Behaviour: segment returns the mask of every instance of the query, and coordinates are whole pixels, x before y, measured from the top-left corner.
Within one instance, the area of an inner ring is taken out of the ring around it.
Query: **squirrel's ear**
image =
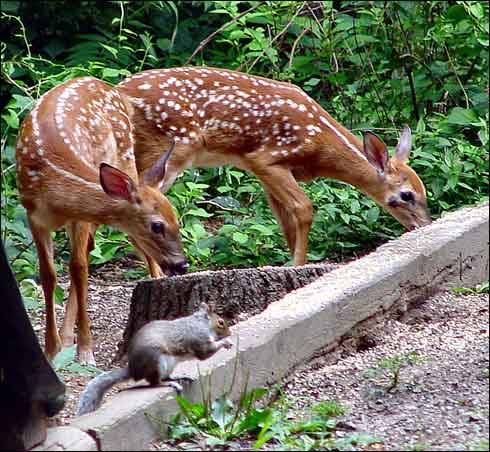
[[[199,310],[203,312],[204,313],[209,315],[211,312],[211,310],[207,303],[202,302],[200,305]]]

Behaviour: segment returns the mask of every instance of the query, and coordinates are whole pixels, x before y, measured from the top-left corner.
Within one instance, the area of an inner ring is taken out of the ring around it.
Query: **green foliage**
[[[211,449],[220,446],[226,447],[229,442],[240,439],[249,443],[253,449],[259,449],[265,444],[278,450],[355,450],[355,446],[365,446],[378,441],[373,437],[362,433],[350,435],[340,438],[335,437],[336,417],[345,414],[345,408],[336,401],[323,401],[311,407],[311,415],[299,420],[292,420],[288,413],[289,406],[283,397],[268,397],[268,391],[262,388],[243,393],[239,401],[235,403],[224,394],[213,400],[206,400],[201,403],[192,403],[183,397],[177,396],[180,412],[173,416],[170,423],[162,423],[157,419],[153,419],[162,428],[161,435],[167,435],[178,447],[181,440],[196,448],[204,446]]]
[[[393,147],[399,128],[408,123],[415,134],[411,163],[426,185],[430,211],[436,217],[444,211],[479,202],[488,196],[488,67],[489,3],[472,1],[442,2],[297,2],[213,1],[93,2],[39,1],[2,1],[0,17],[4,39],[0,44],[2,61],[0,102],[1,148],[1,233],[17,279],[32,278],[37,274],[37,260],[24,209],[20,204],[16,186],[14,148],[19,125],[37,98],[49,89],[76,76],[93,75],[113,84],[139,70],[188,64],[224,67],[297,83],[354,133],[373,128]],[[180,217],[185,251],[193,269],[250,266],[291,262],[281,231],[271,212],[262,189],[256,178],[235,168],[189,169],[173,186],[168,194]],[[367,250],[403,232],[401,226],[356,189],[339,182],[319,180],[304,187],[316,211],[309,242],[309,259],[341,258]],[[106,226],[97,231],[96,247],[91,254],[91,264],[101,264],[130,250],[126,237]],[[70,247],[63,231],[55,233],[58,271],[65,267]]]
[[[482,294],[489,294],[489,282],[488,280],[473,288],[463,287],[453,288],[452,290],[454,293],[466,295],[471,294],[471,295]]]

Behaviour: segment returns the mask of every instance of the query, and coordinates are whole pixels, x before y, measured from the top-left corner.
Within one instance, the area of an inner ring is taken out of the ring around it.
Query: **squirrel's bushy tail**
[[[120,382],[130,379],[129,369],[127,368],[120,368],[104,372],[100,374],[89,382],[89,383],[81,395],[77,408],[76,417],[96,410],[100,406],[103,396],[111,387]]]

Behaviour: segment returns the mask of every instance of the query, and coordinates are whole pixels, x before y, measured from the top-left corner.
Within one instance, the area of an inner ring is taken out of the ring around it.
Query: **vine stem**
[[[461,81],[453,63],[453,61],[448,50],[447,46],[444,44],[444,48],[449,62],[462,91],[464,95],[466,103],[466,108],[468,109],[470,108],[469,99],[465,89]]]
[[[203,40],[186,61],[185,65],[188,65],[195,56],[198,53],[218,34],[250,12],[258,8],[261,4],[260,2],[258,3],[235,17],[230,21],[224,24],[219,28],[212,33]]]
[[[22,36],[26,45],[27,53],[29,58],[31,57],[30,46],[27,39],[26,35],[26,31],[23,23],[18,17],[14,16],[4,13],[2,13],[2,17],[9,19],[13,19],[17,21],[19,23],[22,30]]]
[[[302,10],[305,4],[305,2],[303,2],[297,9],[295,13],[284,27],[282,31],[275,36],[270,42],[268,48],[284,34],[289,28],[292,24],[294,20],[299,14]],[[255,59],[252,63],[248,69],[248,71],[250,71],[263,55],[265,52],[265,48]],[[242,66],[241,64],[237,70],[240,71]]]
[[[298,36],[295,40],[292,47],[290,56],[288,64],[288,68],[291,69],[292,65],[293,59],[295,52],[297,46],[302,37],[308,32],[311,31],[312,27],[311,26],[306,28],[298,35]]]

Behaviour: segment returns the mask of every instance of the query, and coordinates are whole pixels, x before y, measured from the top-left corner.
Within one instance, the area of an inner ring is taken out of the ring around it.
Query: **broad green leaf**
[[[251,226],[250,225],[249,230],[255,230],[267,236],[273,235],[274,231],[270,228],[261,224],[255,224]]]
[[[74,361],[75,357],[76,349],[76,345],[72,345],[74,346],[64,348],[55,356],[52,362],[54,370],[61,370],[65,368],[68,364]]]
[[[18,129],[19,125],[19,119],[16,113],[12,110],[7,110],[7,114],[3,114],[1,115],[2,117],[8,125],[10,127],[13,129]]]
[[[187,214],[199,217],[208,218],[213,216],[213,215],[207,212],[202,208],[197,208],[193,209],[190,209],[187,213]]]
[[[472,109],[466,109],[459,107],[454,107],[448,117],[446,121],[452,124],[465,125],[470,125],[478,121],[478,118]]]
[[[56,303],[61,305],[63,304],[64,296],[64,291],[62,287],[58,285],[56,285],[54,293],[55,301]]]
[[[240,202],[234,198],[230,196],[218,196],[213,198],[208,202],[216,204],[221,207],[227,209],[236,209],[240,208]]]
[[[243,245],[243,244],[247,243],[248,240],[248,236],[247,235],[237,231],[238,232],[234,232],[232,236],[233,240],[238,243]]]
[[[351,219],[350,215],[346,213],[342,212],[341,211],[340,215],[344,222],[348,224],[350,223]]]
[[[108,68],[104,68],[102,72],[102,77],[105,78],[112,78],[119,77],[121,73],[121,71],[117,69]]]
[[[224,394],[213,401],[211,408],[211,417],[221,430],[224,431],[226,426],[230,423],[234,416],[234,415],[231,411],[233,407],[232,403]]]
[[[107,50],[109,52],[116,58],[117,58],[117,49],[116,49],[113,47],[106,45],[108,44],[104,44],[101,42],[99,42],[100,46]],[[107,69],[109,69],[108,67]]]

